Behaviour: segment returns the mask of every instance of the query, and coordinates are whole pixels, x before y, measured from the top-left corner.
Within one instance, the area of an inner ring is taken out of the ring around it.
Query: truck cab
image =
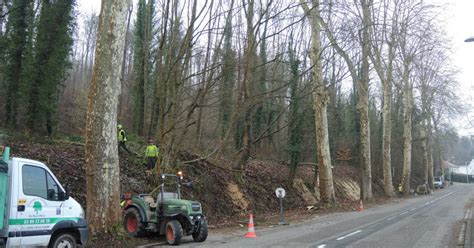
[[[3,155],[0,161],[0,247],[46,246],[51,247],[74,247],[78,244],[85,245],[88,237],[88,229],[84,214],[84,210],[78,202],[69,196],[69,190],[61,185],[55,176],[45,164],[38,161],[23,158],[9,157],[10,149],[6,147],[0,147],[0,151]]]

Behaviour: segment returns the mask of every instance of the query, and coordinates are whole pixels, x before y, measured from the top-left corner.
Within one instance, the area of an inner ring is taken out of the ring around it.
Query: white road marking
[[[317,246],[317,248],[323,248],[327,246],[324,244]]]
[[[163,245],[167,243],[165,242],[161,242],[157,243],[149,244],[146,245],[136,246],[136,248],[142,248],[151,247],[155,247],[159,245]]]
[[[419,208],[421,208],[424,206],[426,206],[444,198],[454,193],[455,192],[451,192],[451,193],[445,195],[441,197],[427,202],[421,205],[414,207],[411,209],[403,212],[399,214],[399,216],[404,215]],[[356,234],[362,232],[362,230],[358,230],[343,236],[342,236],[336,239],[338,241],[342,240],[346,238]],[[388,221],[395,219],[398,216],[393,216],[385,219],[387,220]],[[316,248],[324,248],[328,245],[325,244],[321,244],[323,245],[320,245]]]
[[[362,230],[358,230],[356,231],[341,237],[340,237],[335,240],[339,241],[351,236],[356,234],[362,232]]]

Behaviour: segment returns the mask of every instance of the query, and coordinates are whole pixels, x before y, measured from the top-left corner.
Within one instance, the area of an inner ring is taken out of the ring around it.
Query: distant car
[[[442,178],[438,177],[435,177],[434,180],[434,187],[437,188],[444,188],[444,186]]]

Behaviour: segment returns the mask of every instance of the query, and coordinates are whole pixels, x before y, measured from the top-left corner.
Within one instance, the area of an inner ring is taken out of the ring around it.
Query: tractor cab
[[[159,191],[157,199],[157,201],[161,203],[168,199],[181,199],[181,191],[183,176],[181,171],[177,171],[179,172],[175,175],[176,174],[161,174],[160,179],[161,177],[161,183],[159,187]]]

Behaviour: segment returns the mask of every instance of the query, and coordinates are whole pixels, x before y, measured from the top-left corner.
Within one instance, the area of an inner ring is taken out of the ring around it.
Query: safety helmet
[[[122,125],[120,124],[118,124],[117,127],[118,129],[122,129]]]

